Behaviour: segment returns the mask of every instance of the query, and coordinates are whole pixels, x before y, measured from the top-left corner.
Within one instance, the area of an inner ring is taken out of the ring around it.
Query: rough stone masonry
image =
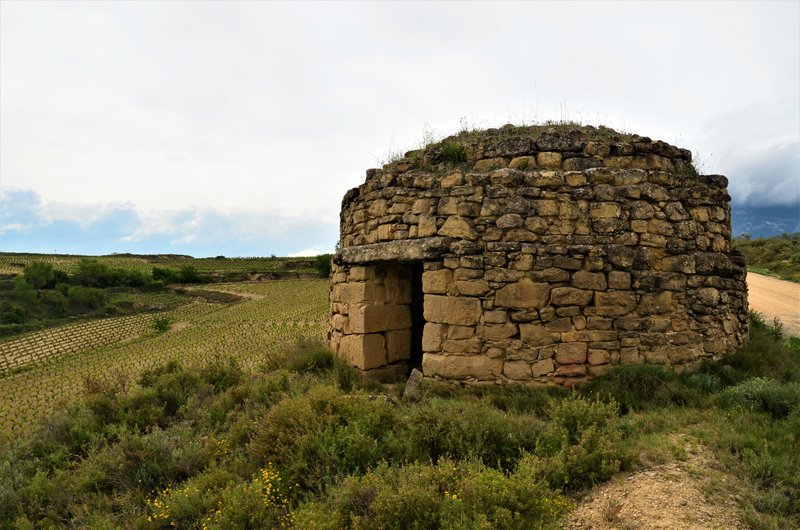
[[[747,336],[747,296],[743,258],[731,246],[731,216],[725,176],[696,174],[689,151],[636,135],[624,135],[607,128],[560,126],[507,127],[460,133],[377,169],[368,169],[365,183],[347,192],[342,203],[340,243],[334,259],[330,293],[331,315],[328,338],[335,353],[369,375],[385,379],[405,376],[412,367],[421,367],[425,377],[473,382],[574,385],[619,364],[652,363],[667,365],[678,371],[691,370],[706,358],[718,359],[741,344]]]

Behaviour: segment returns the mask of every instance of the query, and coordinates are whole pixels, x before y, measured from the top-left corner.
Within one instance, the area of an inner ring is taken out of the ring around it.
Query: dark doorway
[[[410,308],[412,326],[411,330],[410,367],[421,369],[423,355],[422,342],[423,330],[425,322],[423,313],[424,305],[424,298],[422,286],[422,279],[423,267],[421,261],[411,265],[411,299]]]

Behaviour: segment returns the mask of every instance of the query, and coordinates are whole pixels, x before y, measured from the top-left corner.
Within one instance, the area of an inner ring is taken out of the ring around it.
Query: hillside
[[[53,527],[88,528],[557,528],[585,528],[598,518],[610,525],[648,527],[667,513],[648,511],[645,490],[628,496],[618,482],[642,485],[653,495],[672,495],[672,527],[712,528],[708,514],[718,514],[733,527],[780,528],[797,526],[800,488],[797,454],[800,437],[800,348],[754,317],[751,343],[723,363],[710,363],[697,374],[676,375],[658,366],[629,366],[616,369],[574,394],[552,388],[426,386],[418,400],[402,400],[402,385],[374,386],[362,382],[312,341],[322,335],[327,308],[327,283],[323,279],[215,285],[220,290],[246,295],[243,301],[184,316],[167,332],[146,334],[130,342],[77,351],[1,378],[0,417],[8,437],[0,454],[0,528]],[[678,476],[685,486],[670,493],[668,484]]]
[[[782,279],[792,281],[800,281],[800,233],[795,233],[765,238],[753,239],[749,237],[741,237],[733,239],[733,244],[744,256],[749,271],[775,276]]]

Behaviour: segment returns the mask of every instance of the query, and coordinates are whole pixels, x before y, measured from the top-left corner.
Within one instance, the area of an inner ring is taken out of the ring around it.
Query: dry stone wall
[[[744,261],[731,247],[730,200],[725,176],[696,174],[689,151],[636,135],[624,136],[608,129],[508,127],[452,137],[377,170],[368,170],[366,182],[345,194],[341,214],[341,237],[332,275],[330,343],[336,353],[358,369],[383,377],[404,375],[411,365],[421,364],[425,377],[477,381],[575,384],[621,363],[652,363],[668,365],[678,371],[695,368],[705,358],[718,358],[740,345],[747,335],[747,303]]]

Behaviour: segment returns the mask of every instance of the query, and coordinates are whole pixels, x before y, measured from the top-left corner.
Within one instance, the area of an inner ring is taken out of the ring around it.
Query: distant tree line
[[[94,313],[113,314],[119,312],[119,308],[109,304],[109,289],[132,289],[154,291],[163,290],[168,283],[204,283],[208,279],[191,266],[185,266],[179,269],[153,267],[151,273],[141,270],[108,266],[96,260],[87,258],[81,260],[72,274],[56,269],[48,263],[34,262],[25,267],[22,274],[0,283],[0,336],[26,331],[40,326],[44,321]]]

